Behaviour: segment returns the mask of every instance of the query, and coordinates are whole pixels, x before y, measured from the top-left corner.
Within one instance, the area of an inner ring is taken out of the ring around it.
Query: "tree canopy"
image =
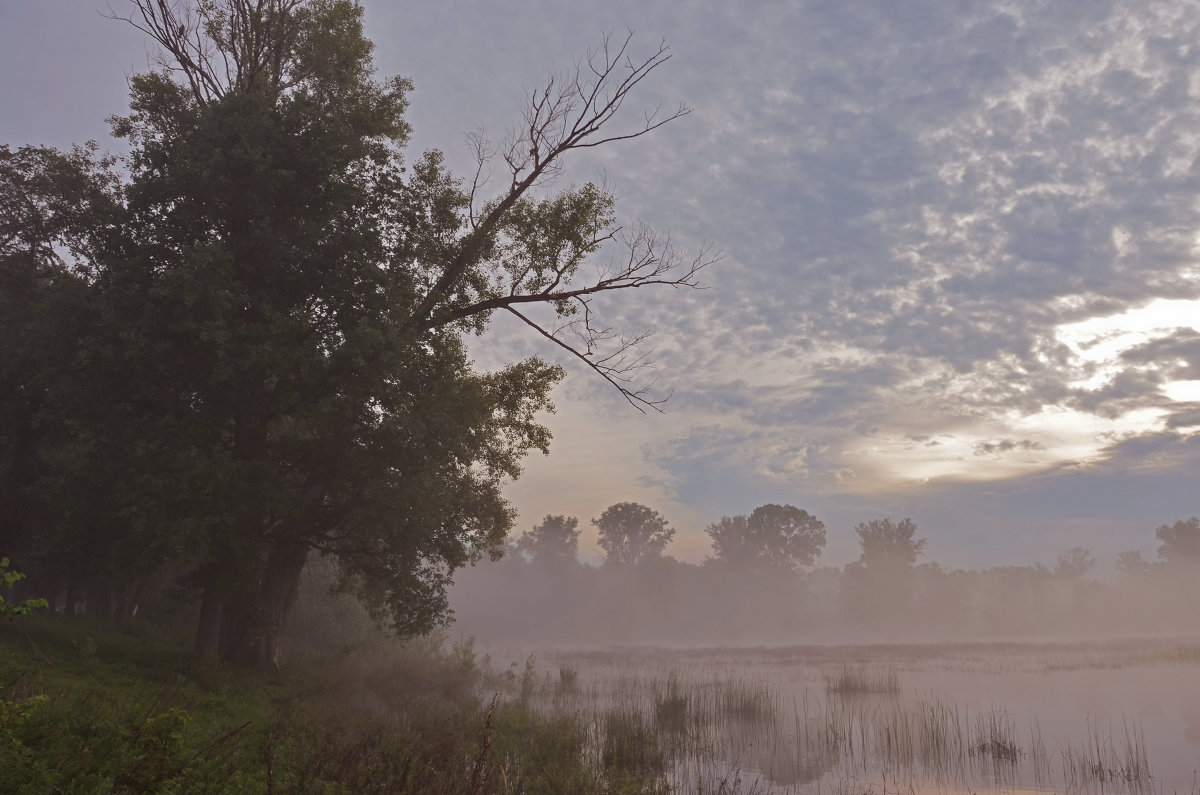
[[[622,502],[610,506],[591,522],[599,531],[598,543],[605,553],[605,562],[611,565],[624,566],[641,564],[659,557],[675,533],[663,516],[647,506],[633,502]]]
[[[578,542],[581,532],[578,528],[578,518],[561,515],[546,515],[541,522],[517,539],[514,545],[518,552],[528,555],[533,562],[541,564],[564,564],[577,562]]]
[[[1081,546],[1075,546],[1059,555],[1054,568],[1054,574],[1059,577],[1067,579],[1082,579],[1095,567],[1095,559],[1089,550]]]
[[[2,270],[7,337],[0,363],[8,379],[0,395],[11,459],[0,475],[13,546],[45,573],[133,582],[163,571],[202,597],[196,649],[272,665],[305,559],[315,552],[336,559],[339,588],[357,594],[379,619],[403,634],[422,632],[448,619],[445,588],[455,570],[499,549],[514,517],[501,492],[531,450],[547,451],[550,435],[539,419],[563,370],[535,355],[491,373],[475,370],[466,353],[465,336],[483,332],[495,311],[506,311],[615,386],[635,407],[655,407],[659,401],[631,379],[642,362],[637,341],[599,324],[589,302],[600,292],[657,285],[693,286],[709,254],[688,260],[649,229],[624,234],[615,224],[614,197],[593,184],[546,192],[571,151],[640,136],[687,112],[686,107],[610,131],[629,92],[670,57],[664,46],[635,58],[628,39],[605,42],[578,62],[573,80],[549,82],[531,96],[519,134],[499,147],[477,138],[478,170],[469,183],[451,176],[437,150],[405,163],[407,80],[376,78],[359,5],[351,0],[133,0],[127,20],[157,43],[156,70],[132,77],[129,114],[112,119],[113,132],[131,146],[122,178],[90,150],[3,149]],[[485,196],[486,173],[496,167],[508,174],[498,194]],[[582,264],[607,255],[611,264],[590,278]]]
[[[1185,564],[1200,565],[1200,519],[1193,517],[1187,520],[1179,520],[1170,525],[1162,525],[1156,529],[1155,534],[1159,542],[1158,555],[1161,561],[1169,565],[1179,566]]]
[[[825,525],[806,511],[791,505],[767,504],[754,509],[749,516],[724,517],[704,529],[712,541],[715,559],[734,566],[760,570],[775,570],[794,571],[813,564],[825,544]]]
[[[859,563],[869,569],[898,568],[909,568],[915,565],[917,559],[922,553],[927,542],[925,538],[915,539],[917,525],[908,518],[895,522],[889,518],[883,518],[861,523],[856,526],[855,532],[859,539],[861,552]]]

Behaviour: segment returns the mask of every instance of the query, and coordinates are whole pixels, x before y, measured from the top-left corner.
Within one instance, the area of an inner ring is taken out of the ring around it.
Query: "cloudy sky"
[[[634,31],[634,50],[648,54],[664,38],[674,56],[630,99],[630,124],[648,107],[686,103],[693,113],[649,136],[593,152],[569,165],[562,184],[604,177],[617,193],[622,220],[646,220],[688,251],[714,244],[724,256],[703,278],[708,289],[627,296],[604,307],[607,319],[628,330],[652,329],[657,386],[672,395],[664,415],[641,416],[592,374],[574,366],[556,394],[554,449],[509,490],[525,530],[545,513],[568,513],[587,521],[615,501],[636,500],[661,510],[679,530],[672,554],[695,562],[706,554],[705,523],[768,502],[795,503],[827,521],[827,563],[855,558],[854,524],[876,517],[912,518],[929,539],[928,557],[959,567],[1051,561],[1066,548],[1082,543],[1108,566],[1116,552],[1136,548],[1152,556],[1156,525],[1200,513],[1200,5],[1183,0],[763,0],[759,2],[580,0],[572,3],[367,0],[366,17],[381,73],[412,77],[413,149],[440,148],[463,175],[471,166],[465,134],[480,127],[498,136],[517,120],[523,95],[613,32]],[[134,30],[103,18],[98,0],[3,0],[0,17],[0,142],[66,145],[92,138],[111,148],[104,117],[125,110],[125,76],[146,67],[147,46]],[[500,325],[476,350],[480,364],[547,350],[515,328]]]

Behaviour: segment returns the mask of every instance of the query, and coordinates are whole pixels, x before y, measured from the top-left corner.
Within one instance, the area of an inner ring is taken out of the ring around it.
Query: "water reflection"
[[[662,782],[678,792],[833,793],[840,795],[936,792],[1200,793],[1195,777],[1200,765],[1200,705],[1194,697],[1200,660],[1194,646],[1128,644],[836,648],[694,652],[555,653],[541,660],[546,687],[530,696],[547,712],[568,712],[593,725],[593,753],[608,767],[628,756],[632,764],[659,765]],[[562,670],[572,671],[570,692],[561,687]]]

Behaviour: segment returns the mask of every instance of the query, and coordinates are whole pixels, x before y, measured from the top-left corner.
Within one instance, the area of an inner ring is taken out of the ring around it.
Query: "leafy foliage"
[[[507,311],[616,386],[636,406],[656,405],[628,376],[645,364],[632,339],[596,324],[588,302],[598,292],[660,284],[692,287],[705,257],[688,263],[650,230],[618,234],[612,195],[590,184],[537,195],[572,150],[640,136],[687,112],[648,116],[634,129],[605,133],[629,92],[669,57],[662,47],[640,62],[627,54],[628,41],[592,52],[573,82],[532,95],[527,140],[502,154],[481,145],[479,171],[469,188],[448,172],[438,151],[405,163],[407,79],[376,79],[360,4],[346,0],[210,0],[176,3],[134,0],[128,20],[158,44],[157,70],[131,77],[129,113],[112,118],[112,131],[130,146],[123,180],[88,148],[66,155],[43,149],[3,150],[0,261],[7,336],[0,358],[5,445],[13,457],[0,472],[0,494],[14,545],[46,574],[73,582],[95,579],[174,582],[201,596],[196,649],[273,665],[304,562],[315,552],[335,559],[340,590],[358,595],[375,617],[401,634],[423,633],[449,619],[445,590],[454,571],[500,549],[514,516],[501,491],[531,451],[547,452],[550,434],[538,420],[564,370],[535,356],[491,372],[479,372],[466,356],[465,335],[484,332],[494,311]],[[497,157],[512,177],[496,197],[482,196],[483,172]],[[590,282],[582,265],[609,244],[628,249]]]
[[[29,599],[14,603],[7,602],[4,597],[0,594],[0,617],[12,619],[18,616],[27,615],[31,613],[36,609],[49,607],[46,599],[42,598]],[[8,557],[0,557],[0,590],[9,590],[26,575],[10,570]]]
[[[795,571],[813,564],[825,543],[825,525],[806,511],[790,505],[767,504],[757,508],[748,516],[723,517],[705,529],[712,541],[716,559],[734,566],[754,569]]]
[[[599,530],[598,544],[606,553],[606,563],[614,565],[636,565],[658,558],[675,533],[663,516],[656,511],[642,504],[631,502],[621,502],[608,507],[599,517],[591,521]]]
[[[1159,542],[1158,554],[1160,559],[1169,565],[1200,564],[1200,519],[1193,517],[1187,520],[1179,520],[1170,525],[1164,524],[1156,529],[1155,535]]]
[[[564,564],[577,562],[578,542],[581,532],[578,528],[578,518],[561,515],[546,515],[540,523],[521,536],[514,544],[516,551],[529,556],[532,561],[541,564]]]
[[[1064,552],[1058,557],[1054,569],[1054,574],[1062,578],[1076,580],[1085,577],[1093,568],[1096,560],[1089,550],[1081,546],[1076,546]]]
[[[906,518],[897,523],[887,517],[858,524],[855,529],[861,548],[860,564],[870,568],[912,567],[924,549],[928,540],[914,538],[918,525]]]

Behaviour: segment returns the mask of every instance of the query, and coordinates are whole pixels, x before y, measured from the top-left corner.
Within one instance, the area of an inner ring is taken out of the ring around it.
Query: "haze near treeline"
[[[1151,561],[1134,549],[1122,553],[1114,570],[1103,571],[1090,551],[1080,546],[1065,549],[1052,561],[964,570],[939,564],[913,520],[884,518],[863,521],[854,528],[859,558],[843,567],[819,565],[827,530],[819,519],[794,506],[763,505],[747,516],[723,517],[704,528],[713,545],[703,564],[689,564],[661,554],[672,529],[661,513],[637,503],[618,503],[593,520],[608,555],[598,567],[578,560],[579,522],[573,516],[549,515],[509,546],[509,555],[462,574],[450,593],[458,634],[497,644],[718,646],[740,644],[782,646],[812,643],[876,643],[1094,640],[1113,637],[1188,637],[1194,630],[1192,607],[1200,571],[1200,519],[1181,520],[1146,532],[1158,545]]]

